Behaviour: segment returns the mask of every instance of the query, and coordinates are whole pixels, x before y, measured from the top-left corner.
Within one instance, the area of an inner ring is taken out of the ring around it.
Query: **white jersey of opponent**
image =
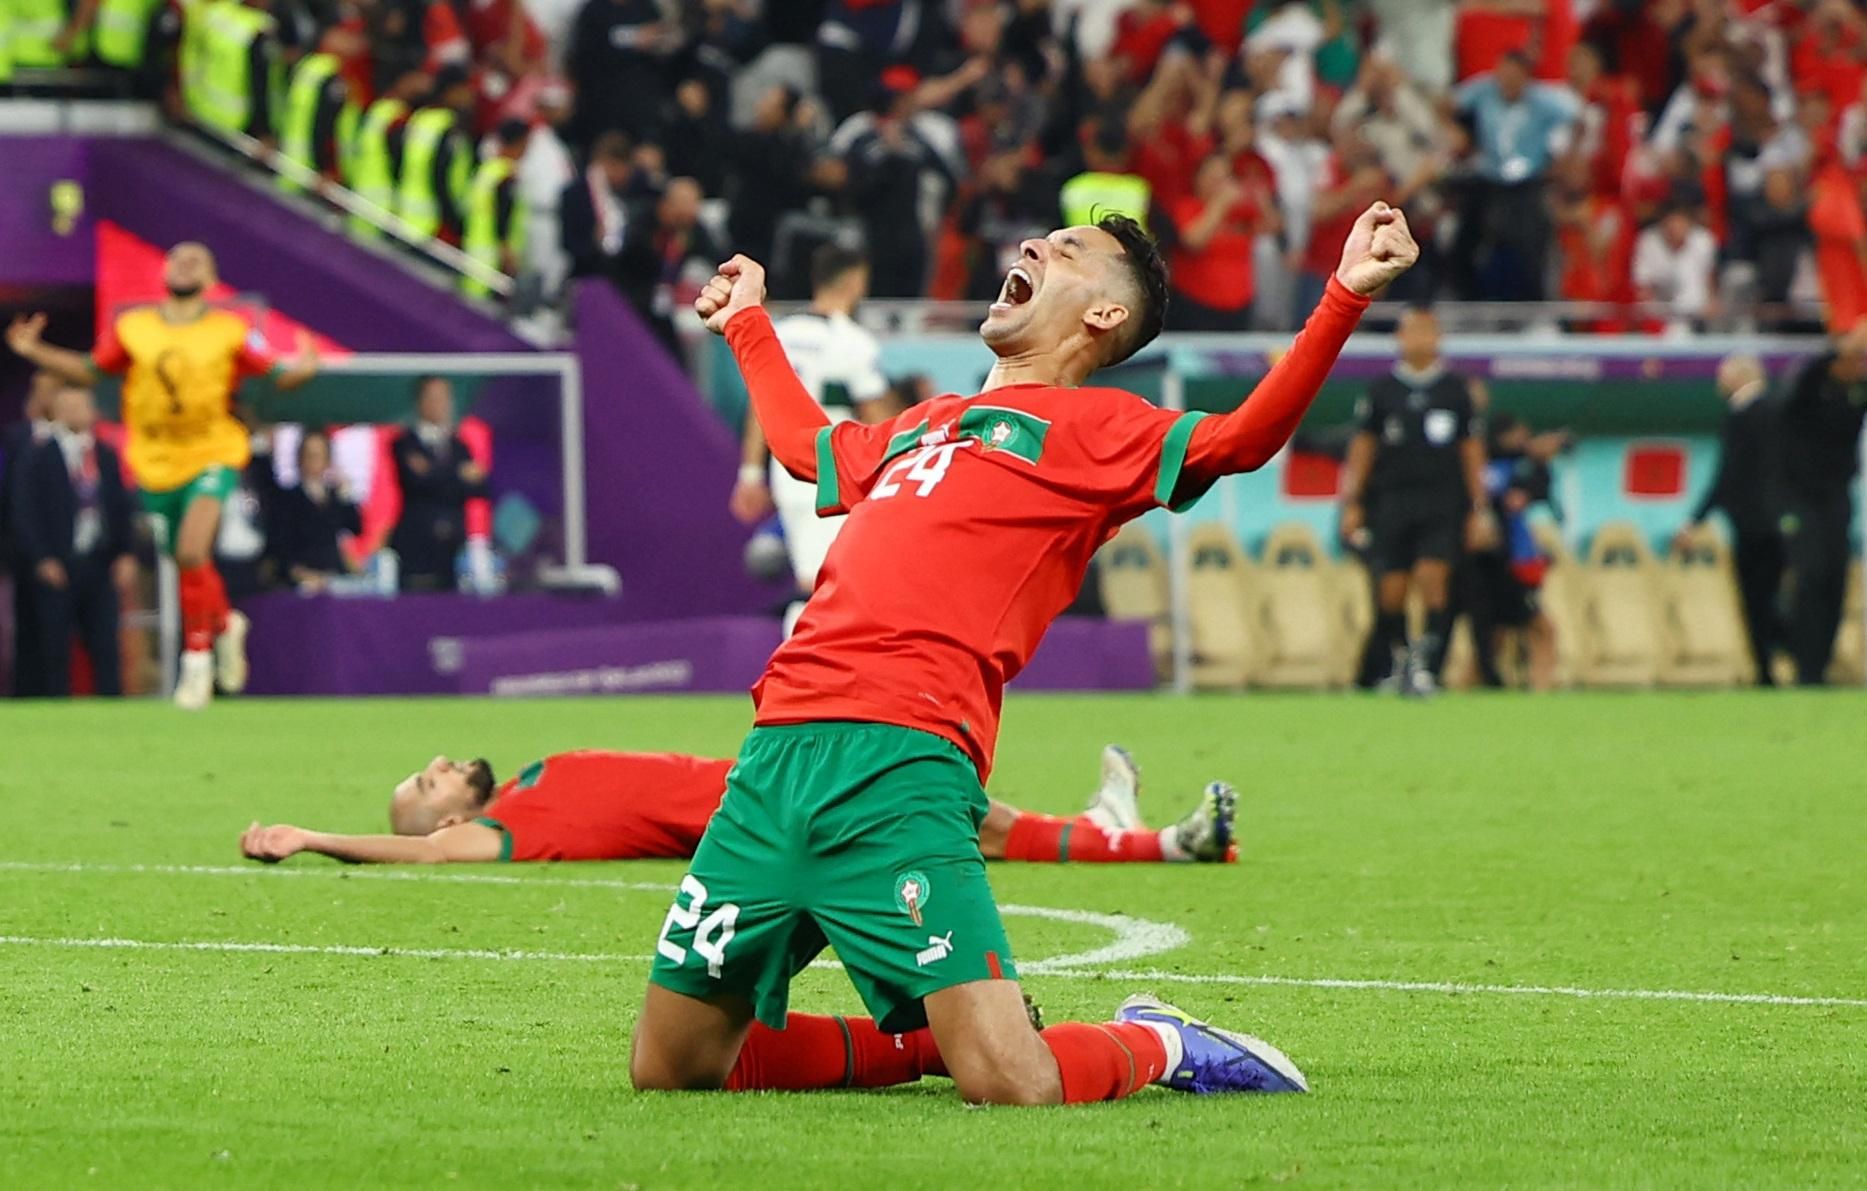
[[[875,337],[846,314],[801,313],[785,317],[775,324],[775,331],[789,361],[810,395],[827,410],[852,411],[857,404],[884,396],[888,383],[880,368],[880,345]]]
[[[889,384],[880,368],[880,345],[876,338],[847,315],[804,313],[785,317],[775,324],[775,331],[790,364],[809,393],[834,421],[851,420],[857,404],[884,397]],[[807,592],[814,587],[817,574],[843,519],[816,517],[814,484],[795,480],[773,461],[769,486],[783,526],[787,549],[798,583]]]

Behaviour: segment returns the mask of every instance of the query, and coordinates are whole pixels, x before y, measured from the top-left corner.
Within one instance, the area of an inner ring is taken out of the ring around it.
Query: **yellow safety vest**
[[[455,133],[457,115],[448,108],[422,108],[410,117],[404,129],[400,178],[396,201],[396,213],[410,233],[417,238],[435,236],[442,227],[442,196],[436,193],[433,176],[433,164],[447,138]],[[465,154],[456,153],[450,165],[450,176],[443,181],[449,192],[447,197],[457,202],[464,197],[470,178],[471,162]]]
[[[11,83],[13,71],[13,46],[14,32],[10,16],[6,8],[8,0],[0,0],[0,87]]]
[[[1065,182],[1061,190],[1060,203],[1063,221],[1066,226],[1092,225],[1100,216],[1111,214],[1126,215],[1146,227],[1152,189],[1145,180],[1135,175],[1091,171],[1078,174]]]
[[[197,0],[187,8],[182,46],[182,84],[184,101],[195,118],[207,126],[230,132],[245,132],[252,117],[253,79],[248,65],[254,40],[272,31],[274,21],[269,15],[231,0]],[[259,81],[260,85],[270,85],[270,79]]]
[[[142,66],[145,57],[148,32],[153,19],[163,0],[101,0],[96,16],[94,36],[96,56],[105,64],[122,69],[133,70]]]
[[[63,0],[0,0],[4,4],[5,22],[11,34],[9,56],[12,68],[55,68],[65,64],[65,56],[55,47],[58,37],[67,24],[68,16]]]
[[[357,196],[375,205],[387,216],[394,216],[396,201],[396,175],[388,138],[391,130],[408,112],[408,104],[394,98],[381,98],[371,104],[363,114],[358,127],[342,157],[342,174],[345,185]],[[376,225],[354,214],[348,222],[353,234],[364,237],[380,237],[383,231]]]
[[[284,157],[311,171],[319,170],[318,147],[314,142],[320,103],[328,82],[338,74],[342,63],[335,55],[315,52],[301,60],[293,72],[284,103],[284,111],[280,134],[280,150]],[[337,160],[342,162],[357,125],[359,116],[357,105],[347,99],[339,113],[336,126]],[[280,187],[288,192],[296,192],[302,187],[282,173],[278,179]]]
[[[463,221],[462,248],[473,259],[495,270],[503,271],[502,249],[509,248],[516,255],[523,252],[526,238],[527,212],[523,199],[516,196],[508,227],[503,231],[498,225],[498,193],[501,185],[515,173],[515,162],[503,156],[495,156],[482,163],[475,173],[467,194]],[[461,289],[470,296],[486,296],[492,291],[472,278],[462,276]]]

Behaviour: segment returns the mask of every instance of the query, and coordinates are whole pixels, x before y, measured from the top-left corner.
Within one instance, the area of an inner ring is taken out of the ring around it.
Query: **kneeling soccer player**
[[[396,785],[390,804],[391,835],[337,835],[286,825],[250,826],[240,839],[243,854],[270,863],[304,851],[359,863],[402,863],[689,858],[722,798],[732,761],[682,755],[583,750],[552,755],[527,766],[496,788],[491,766],[483,759],[460,763],[440,755]],[[986,859],[1068,862],[1221,861],[1234,858],[1235,790],[1224,782],[1209,783],[1195,809],[1177,823],[1157,831],[1144,827],[1139,810],[1140,775],[1131,755],[1112,744],[1101,751],[1101,781],[1083,815],[1070,819],[1022,811],[994,799],[980,829],[979,848]]]
[[[833,947],[883,1033],[928,1027],[959,1093],[973,1103],[1044,1104],[1123,1098],[1156,1081],[1184,1091],[1292,1091],[1306,1086],[1287,1057],[1254,1037],[1218,1030],[1152,998],[1130,998],[1111,1023],[1032,1030],[977,842],[1003,692],[1079,588],[1093,554],[1124,523],[1155,507],[1186,508],[1221,475],[1262,467],[1288,441],[1370,298],[1418,258],[1402,213],[1377,202],[1355,221],[1336,274],[1303,332],[1239,409],[1227,415],[1174,414],[1117,389],[1076,388],[1099,367],[1126,359],[1160,330],[1168,285],[1158,248],[1133,221],[1115,216],[1026,241],[980,331],[998,359],[980,397],[939,397],[881,424],[830,423],[790,369],[764,309],[763,268],[741,255],[724,264],[695,302],[708,328],[727,337],[774,457],[797,478],[816,481],[820,514],[850,512],[797,627],[754,688],[756,721],[665,921],[633,1045],[630,1076],[638,1089],[719,1089],[732,1080],[755,1020],[785,1035],[790,980],[827,946]]]

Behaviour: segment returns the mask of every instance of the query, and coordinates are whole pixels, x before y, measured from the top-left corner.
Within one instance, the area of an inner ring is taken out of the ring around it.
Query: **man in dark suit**
[[[1767,379],[1761,362],[1754,357],[1737,355],[1721,361],[1716,384],[1728,407],[1721,427],[1718,469],[1675,543],[1717,509],[1724,511],[1733,531],[1733,559],[1758,686],[1774,686],[1771,664],[1776,648],[1786,637],[1778,606],[1787,563],[1774,475],[1778,408],[1767,392]]]
[[[17,697],[32,697],[45,694],[42,677],[38,671],[38,651],[30,646],[37,636],[33,607],[33,587],[28,566],[23,565],[12,530],[12,513],[26,458],[39,443],[49,438],[52,432],[51,403],[62,383],[52,374],[42,370],[33,374],[20,422],[8,427],[0,440],[0,570],[11,575],[14,631],[11,692]]]
[[[654,202],[640,204],[632,209],[622,252],[617,264],[618,287],[677,361],[683,359],[673,317],[684,305],[679,293],[682,272],[689,260],[709,263],[723,259],[722,251],[700,220],[703,193],[692,178],[673,178]]]
[[[21,641],[21,648],[35,650],[45,695],[70,695],[70,641],[75,630],[91,659],[98,695],[120,695],[119,590],[135,581],[130,497],[123,482],[119,457],[111,446],[94,441],[95,406],[88,389],[63,387],[53,399],[54,428],[50,438],[38,444],[24,459],[12,510],[12,528],[22,567],[21,580],[29,585],[36,627],[34,639]]]
[[[562,190],[559,203],[561,245],[571,262],[571,277],[602,276],[614,278],[617,263],[623,248],[629,195],[634,176],[629,139],[624,133],[612,131],[599,136],[591,149],[589,165]]]
[[[1865,320],[1837,340],[1833,348],[1796,369],[1785,388],[1778,417],[1779,479],[1782,491],[1787,560],[1794,577],[1795,593],[1790,612],[1789,638],[1799,686],[1817,686],[1825,684],[1845,600],[1860,435],[1867,416],[1867,324]]]
[[[486,495],[486,475],[455,431],[452,387],[444,377],[426,376],[416,382],[417,422],[394,441],[392,451],[404,505],[390,543],[399,557],[402,590],[439,590],[453,587],[455,560],[465,541],[465,504],[468,499]]]

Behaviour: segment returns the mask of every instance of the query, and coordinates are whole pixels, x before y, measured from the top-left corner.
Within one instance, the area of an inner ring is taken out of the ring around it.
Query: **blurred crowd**
[[[1833,329],[1867,315],[1867,225],[1860,200],[1867,133],[1867,18],[1853,0],[678,0],[249,0],[267,15],[278,81],[236,112],[249,130],[381,201],[486,261],[557,288],[567,275],[608,275],[666,335],[700,264],[735,249],[769,262],[778,296],[806,297],[809,254],[822,241],[859,242],[872,262],[875,297],[979,298],[996,291],[1018,240],[1098,207],[1134,211],[1171,244],[1178,328],[1292,327],[1328,272],[1348,218],[1375,195],[1404,204],[1428,251],[1398,299],[1571,300],[1571,325],[1600,330],[1790,323],[1820,302]],[[426,177],[409,186],[403,161],[359,181],[338,155],[368,144],[372,114],[395,158],[415,150]],[[76,25],[158,0],[68,0]],[[440,150],[410,131],[425,108],[452,113]],[[475,162],[510,160],[476,191]],[[320,65],[298,103],[299,71],[314,56]]]

